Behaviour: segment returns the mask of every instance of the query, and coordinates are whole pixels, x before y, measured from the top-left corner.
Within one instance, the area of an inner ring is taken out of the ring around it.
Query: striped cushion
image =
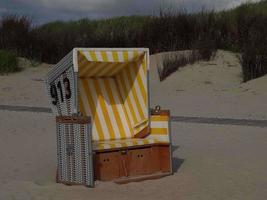
[[[169,142],[167,141],[154,138],[155,139],[147,139],[149,138],[142,139],[134,138],[132,139],[117,140],[103,141],[94,141],[93,144],[93,150],[103,150],[120,148],[125,147],[140,146],[148,144],[168,144]]]

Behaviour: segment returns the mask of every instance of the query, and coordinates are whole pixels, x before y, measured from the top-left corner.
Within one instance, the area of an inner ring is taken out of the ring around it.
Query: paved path
[[[172,122],[196,123],[209,124],[228,125],[252,126],[257,127],[267,127],[267,120],[259,120],[241,119],[221,118],[217,118],[197,117],[175,116],[172,116],[171,118]],[[4,105],[0,105],[0,110],[14,111],[25,112],[33,112],[50,113],[52,112],[50,108],[44,107],[40,107],[20,106]]]
[[[0,105],[0,110],[14,111],[25,112],[37,112],[50,113],[52,112],[50,108],[42,107],[36,107],[24,106],[20,106],[4,105]]]
[[[171,118],[173,122],[178,122],[197,123],[209,124],[228,125],[235,125],[246,126],[263,127],[267,127],[267,120],[259,120],[241,119],[222,118],[215,118],[197,117],[190,117],[176,116],[172,116]]]

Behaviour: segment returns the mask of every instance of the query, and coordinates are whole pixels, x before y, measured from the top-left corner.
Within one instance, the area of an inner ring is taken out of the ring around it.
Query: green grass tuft
[[[13,73],[19,71],[20,71],[20,69],[18,65],[18,61],[16,55],[10,51],[2,50],[0,50],[0,74],[4,74]]]

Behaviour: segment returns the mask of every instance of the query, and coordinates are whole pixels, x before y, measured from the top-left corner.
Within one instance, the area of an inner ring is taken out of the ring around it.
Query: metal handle
[[[121,153],[121,155],[126,155],[127,153],[127,151],[126,150],[122,150]]]
[[[160,113],[161,109],[162,108],[158,105],[157,105],[154,110],[155,113]]]

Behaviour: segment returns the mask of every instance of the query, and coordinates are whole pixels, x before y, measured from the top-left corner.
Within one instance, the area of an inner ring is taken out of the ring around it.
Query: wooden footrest
[[[138,176],[134,177],[124,177],[114,180],[115,183],[120,184],[125,184],[131,182],[137,182],[147,180],[151,180],[160,178],[171,175],[173,174],[170,172],[164,172],[162,173],[157,173],[149,175]]]

